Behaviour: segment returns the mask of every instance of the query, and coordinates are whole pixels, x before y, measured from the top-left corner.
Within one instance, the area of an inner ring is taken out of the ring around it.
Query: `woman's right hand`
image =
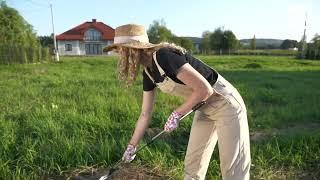
[[[127,163],[130,163],[133,159],[134,161],[135,155],[136,157],[135,151],[136,153],[136,147],[134,145],[130,144],[127,146],[127,148],[123,155],[122,160]]]

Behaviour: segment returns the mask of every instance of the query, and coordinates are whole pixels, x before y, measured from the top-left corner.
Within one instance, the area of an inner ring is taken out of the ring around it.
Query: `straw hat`
[[[128,47],[140,49],[144,49],[151,48],[156,46],[155,44],[149,43],[149,39],[144,27],[145,26],[134,24],[128,24],[117,27],[115,30],[114,44],[109,45],[103,48],[103,51],[106,52],[110,51],[118,47]]]

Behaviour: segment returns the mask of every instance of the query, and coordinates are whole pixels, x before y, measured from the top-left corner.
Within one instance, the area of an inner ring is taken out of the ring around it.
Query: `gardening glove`
[[[174,130],[178,127],[180,119],[183,115],[175,111],[173,112],[172,113],[167,120],[167,122],[165,124],[164,129],[166,132],[170,132]]]
[[[135,155],[136,157],[135,151],[136,153],[136,147],[134,145],[130,144],[127,146],[127,148],[123,155],[122,160],[127,163],[130,163],[133,159],[134,161]]]

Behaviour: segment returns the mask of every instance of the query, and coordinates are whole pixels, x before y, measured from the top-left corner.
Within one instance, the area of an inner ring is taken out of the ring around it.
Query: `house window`
[[[85,32],[85,36],[84,39],[86,40],[93,41],[97,41],[101,40],[101,34],[100,32],[96,30],[91,28],[92,29],[90,29]]]
[[[65,51],[72,51],[72,44],[65,44]]]
[[[90,44],[85,44],[85,51],[87,55],[98,54],[102,54],[102,45],[100,44],[96,44],[88,43]]]

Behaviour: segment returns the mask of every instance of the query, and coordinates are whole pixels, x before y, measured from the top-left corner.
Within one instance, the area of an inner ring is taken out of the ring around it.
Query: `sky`
[[[144,25],[147,29],[154,20],[164,20],[167,26],[176,36],[189,36],[200,37],[205,30],[214,31],[217,27],[222,27],[226,30],[232,30],[238,39],[251,39],[254,35],[258,38],[289,39],[300,40],[303,34],[305,17],[307,17],[307,37],[308,41],[312,39],[316,33],[320,34],[320,0],[232,0],[125,0],[20,0],[6,0],[8,5],[18,10],[25,20],[33,26],[38,35],[50,35],[52,31],[51,18],[49,4],[51,3],[53,7],[54,26],[56,34],[60,34],[86,21],[90,21],[96,19],[114,28],[124,24],[132,23]]]

